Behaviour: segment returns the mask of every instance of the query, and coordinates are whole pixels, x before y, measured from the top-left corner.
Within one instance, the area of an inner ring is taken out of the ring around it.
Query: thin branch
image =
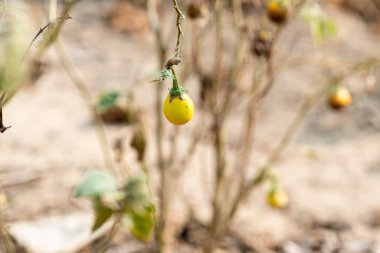
[[[186,18],[185,17],[184,14],[183,14],[178,5],[177,0],[173,0],[173,4],[174,8],[177,13],[176,25],[177,27],[177,39],[175,51],[175,56],[176,58],[180,58],[180,52],[181,36],[185,35],[184,34],[181,25],[181,20]]]
[[[113,223],[107,236],[106,237],[95,250],[95,252],[101,253],[105,253],[108,249],[113,239],[116,235],[120,227],[121,217],[122,219],[121,214],[118,214]]]
[[[232,65],[231,70],[229,74],[228,83],[226,90],[226,96],[225,101],[220,111],[220,120],[223,121],[231,107],[232,100],[234,93],[234,89],[236,89],[237,84],[243,70],[244,62],[245,48],[244,43],[247,36],[247,33],[244,32],[244,27],[245,23],[242,8],[242,4],[241,0],[233,0],[233,8],[234,22],[237,32],[238,41],[235,45],[234,52],[234,56]]]
[[[230,209],[226,218],[225,224],[228,224],[234,216],[241,202],[248,194],[251,190],[262,183],[266,179],[270,166],[277,160],[279,156],[284,150],[287,146],[302,122],[305,117],[315,103],[325,92],[330,85],[330,81],[328,84],[321,89],[311,95],[305,100],[295,118],[291,123],[287,129],[283,137],[279,143],[270,156],[266,164],[260,171],[257,176],[252,179],[241,188]]]
[[[279,143],[269,157],[267,162],[265,163],[269,166],[270,166],[277,161],[280,155],[288,145],[290,141],[299,127],[303,121],[303,120],[312,107],[326,91],[330,86],[332,84],[328,83],[328,85],[324,86],[324,87],[308,97],[304,102],[296,116],[287,129],[284,135]]]
[[[12,126],[5,127],[3,123],[3,103],[5,99],[5,93],[2,93],[0,96],[0,133],[4,133],[5,131],[11,127]]]
[[[185,171],[188,164],[191,160],[198,146],[198,144],[203,138],[208,131],[203,129],[207,129],[209,127],[197,127],[198,131],[192,136],[192,140],[182,158],[178,160],[180,161],[176,163],[172,166],[177,168],[177,169],[173,171],[173,177],[175,178],[179,178]],[[201,118],[201,122],[203,122],[202,120]]]
[[[218,84],[220,83],[221,75],[222,62],[224,45],[223,40],[223,35],[222,31],[223,26],[222,21],[222,14],[223,10],[224,0],[216,0],[215,5],[215,18],[216,26],[215,41],[216,41],[214,62],[213,71],[213,89],[217,89]]]
[[[94,107],[91,102],[91,98],[92,98],[91,94],[82,78],[78,72],[70,58],[69,58],[63,45],[59,38],[56,44],[56,51],[61,62],[68,74],[74,84],[85,102],[95,122],[95,126],[104,157],[105,161],[105,165],[116,177],[116,172],[113,163],[112,157],[110,152],[107,138],[105,130],[104,122],[102,120]]]
[[[258,174],[258,175],[246,183],[244,188],[240,192],[238,196],[235,200],[229,213],[226,223],[233,217],[240,203],[247,195],[251,190],[262,183],[268,176],[268,172],[273,164],[277,161],[280,156],[285,149],[310,110],[316,103],[326,92],[330,87],[332,83],[335,84],[340,82],[344,80],[347,75],[351,74],[356,71],[360,71],[364,69],[367,69],[371,66],[377,62],[374,60],[367,60],[351,66],[344,71],[339,76],[335,77],[328,81],[326,85],[316,91],[312,94],[307,97],[301,106],[297,114],[285,132],[279,143],[270,155],[267,161]]]
[[[168,208],[170,201],[170,191],[168,181],[170,181],[168,170],[165,165],[163,150],[163,138],[164,128],[161,110],[162,101],[161,94],[163,88],[160,81],[156,86],[156,101],[155,105],[156,119],[156,130],[155,128],[157,154],[156,158],[160,176],[160,183],[161,187],[159,190],[159,216],[154,218],[158,219],[156,229],[155,237],[159,252],[162,253],[166,252],[167,248],[167,242],[166,238],[167,230],[167,224]],[[157,0],[148,0],[147,2],[148,16],[151,28],[154,33],[159,66],[162,67],[165,63],[167,52],[167,48],[163,39],[162,31],[158,17],[158,4]]]
[[[273,65],[273,52],[275,45],[281,34],[281,32],[285,29],[287,22],[286,24],[279,27],[276,31],[271,42],[270,47],[270,54],[268,58],[266,59],[267,61],[267,82],[262,91],[260,92],[259,97],[261,99],[265,97],[273,87],[275,79],[275,73]],[[299,13],[301,9],[301,8],[306,1],[307,0],[300,0],[299,2],[294,5],[294,11],[289,19],[290,20],[294,19]]]
[[[0,215],[0,240],[1,244],[5,247],[0,246],[0,250],[4,249],[8,253],[16,253],[15,246],[9,233],[4,223],[3,222],[3,216],[1,212]]]
[[[58,18],[53,21],[48,22],[46,25],[39,29],[39,30],[36,34],[32,40],[29,44],[20,62],[23,62],[28,54],[33,44],[38,37],[50,26],[56,22],[54,21],[56,21],[60,20],[65,21],[73,18],[67,13],[66,15]]]

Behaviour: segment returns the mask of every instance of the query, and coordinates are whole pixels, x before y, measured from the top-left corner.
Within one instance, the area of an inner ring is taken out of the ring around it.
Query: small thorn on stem
[[[0,133],[4,133],[7,129],[11,128],[11,126],[6,127],[4,126],[0,126]]]

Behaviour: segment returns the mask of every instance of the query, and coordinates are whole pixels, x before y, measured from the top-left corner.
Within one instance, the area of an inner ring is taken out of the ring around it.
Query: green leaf
[[[123,206],[123,211],[122,222],[138,240],[147,240],[149,239],[154,227],[154,207],[150,190],[148,184],[147,178],[145,174],[139,174],[132,177],[127,181],[122,190],[125,194],[125,198],[120,202]]]
[[[163,81],[164,80],[168,78],[173,78],[173,74],[167,69],[165,67],[161,73],[161,77]]]
[[[153,206],[146,206],[143,211],[138,212],[134,210],[129,210],[125,212],[122,218],[122,224],[126,226],[132,234],[134,236],[138,239],[141,240],[145,241],[149,239],[152,233],[154,226],[154,210]]]
[[[113,213],[113,210],[102,203],[99,197],[93,200],[93,206],[95,213],[95,220],[92,229],[92,231],[94,231],[101,227],[102,225],[110,219]]]
[[[98,100],[97,105],[98,110],[106,110],[115,105],[116,105],[117,101],[120,96],[120,93],[117,91],[108,91],[101,94]]]
[[[152,82],[150,83],[160,82],[164,80],[169,78],[173,78],[173,74],[171,73],[169,69],[165,68],[161,71],[160,76],[160,77],[149,82]]]
[[[147,181],[146,176],[141,174],[142,175],[135,176],[129,179],[126,184],[122,189],[125,193],[126,194],[126,198],[124,200],[124,205],[130,209],[142,209],[146,206],[151,204],[152,203],[152,199],[150,191],[148,185]]]
[[[104,172],[95,171],[93,172],[88,173],[84,180],[75,191],[75,197],[98,197],[105,193],[110,192],[116,190],[117,186],[116,181],[108,174]]]

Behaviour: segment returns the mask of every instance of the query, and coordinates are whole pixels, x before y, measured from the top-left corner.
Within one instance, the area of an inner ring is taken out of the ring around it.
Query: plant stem
[[[3,0],[3,4],[2,8],[3,6],[3,11],[1,15],[1,24],[3,24],[4,23],[5,15],[7,7],[7,0]]]
[[[2,93],[0,96],[0,133],[4,133],[9,127],[10,129],[10,126],[6,127],[4,126],[3,121],[3,105],[5,98],[5,93]]]
[[[39,30],[30,43],[23,56],[20,62],[23,62],[28,54],[34,42],[46,29],[54,24],[53,29],[49,31],[50,35],[50,37],[42,42],[41,45],[36,53],[35,58],[36,59],[41,59],[46,50],[52,43],[56,41],[65,22],[66,21],[72,18],[69,14],[72,8],[79,0],[73,0],[71,1],[66,1],[66,3],[63,9],[59,18],[56,18],[46,24],[46,25],[39,29]],[[51,7],[51,11],[55,8]],[[54,22],[56,21],[57,22],[55,25]],[[53,4],[53,2],[50,3]],[[52,12],[51,15],[53,15]]]
[[[71,60],[68,56],[64,47],[61,40],[58,38],[56,45],[56,51],[61,62],[75,86],[79,92],[83,100],[86,104],[94,120],[96,132],[98,136],[99,141],[102,151],[106,168],[108,169],[116,176],[117,174],[114,167],[111,152],[110,152],[107,138],[104,123],[94,107],[91,102],[91,94],[81,76],[75,67],[75,66]]]
[[[222,211],[222,189],[225,171],[225,159],[223,150],[224,142],[222,136],[223,123],[217,109],[216,98],[218,94],[218,86],[220,86],[221,73],[223,50],[224,47],[222,33],[222,14],[225,1],[223,0],[216,0],[215,5],[216,32],[215,36],[216,44],[215,59],[213,69],[213,80],[211,108],[213,116],[213,125],[212,130],[214,137],[213,147],[215,154],[215,178],[212,205],[212,218],[209,230],[209,237],[203,249],[203,253],[212,253],[219,243],[221,235],[223,235],[220,230],[220,224],[221,226],[223,212]]]
[[[101,244],[95,250],[95,252],[101,253],[105,253],[109,247],[110,245],[110,244],[117,233],[119,229],[120,221],[121,223],[121,214],[118,214],[115,219],[109,232],[107,236]]]
[[[155,105],[156,117],[156,127],[155,136],[156,134],[157,163],[160,175],[159,205],[159,214],[156,230],[156,241],[159,253],[164,253],[168,251],[167,244],[167,219],[170,194],[170,191],[168,183],[170,176],[164,162],[163,147],[163,125],[161,109],[162,103],[161,92],[162,94],[162,86],[160,81],[156,86],[156,101]],[[148,0],[147,2],[148,16],[151,28],[155,36],[157,54],[159,67],[165,64],[167,49],[163,41],[162,31],[158,17],[158,4],[157,0]]]
[[[224,44],[222,30],[223,26],[222,21],[222,16],[224,4],[224,0],[216,0],[215,3],[215,13],[216,31],[215,38],[216,42],[215,53],[215,57],[213,69],[213,83],[214,81],[213,88],[217,90],[216,86],[219,85],[220,81],[221,73],[222,63]]]
[[[173,75],[173,87],[174,89],[178,89],[180,88],[178,82],[177,76],[175,71],[173,67],[171,65],[170,69]]]
[[[173,6],[177,14],[176,24],[178,32],[177,33],[177,40],[175,50],[175,57],[180,57],[180,52],[181,36],[184,35],[181,26],[181,19],[185,19],[185,17],[181,10],[180,9],[178,5],[177,0],[173,0]]]
[[[232,219],[237,210],[240,203],[250,191],[260,184],[266,179],[267,173],[271,166],[276,162],[280,155],[288,145],[290,141],[303,121],[303,120],[312,107],[318,100],[326,91],[330,86],[330,82],[306,98],[304,102],[301,106],[299,111],[287,129],[285,133],[277,146],[274,150],[270,155],[267,161],[265,166],[261,169],[257,176],[252,179],[247,183],[246,183],[244,188],[242,188],[234,202],[227,217],[226,224]]]
[[[1,246],[0,245],[0,250],[4,249],[7,253],[16,253],[15,245],[14,245],[5,225],[3,222],[2,215],[1,211],[0,213],[0,241],[2,246],[3,244],[4,248]]]

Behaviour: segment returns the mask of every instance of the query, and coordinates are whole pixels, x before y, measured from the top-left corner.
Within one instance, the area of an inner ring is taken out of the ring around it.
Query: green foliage
[[[288,6],[289,4],[289,0],[277,0],[278,4],[281,6]]]
[[[122,222],[137,239],[145,241],[149,239],[154,227],[154,210],[153,206],[146,206],[143,210],[137,211],[132,209],[125,212],[122,218]]]
[[[137,239],[142,240],[148,240],[153,230],[154,226],[154,208],[150,191],[148,187],[147,178],[143,175],[138,175],[129,179],[123,189],[126,195],[124,202],[125,207],[122,219],[123,223]]]
[[[138,240],[148,240],[154,228],[154,207],[146,176],[142,174],[129,178],[121,189],[117,190],[116,181],[110,175],[104,172],[90,172],[76,190],[75,197],[88,197],[92,200],[93,208],[95,212],[95,220],[92,228],[93,232],[99,228],[113,216],[117,216],[122,218],[122,222]]]
[[[92,231],[94,231],[101,227],[105,222],[109,220],[111,217],[113,213],[113,210],[102,203],[101,199],[98,197],[93,200],[93,208],[95,212],[95,220],[92,229]]]
[[[0,60],[0,93],[6,93],[6,98],[4,104],[8,101],[27,78],[28,70],[28,64],[25,62],[21,62],[24,54],[27,48],[28,39],[25,34],[28,34],[28,22],[26,18],[11,11],[13,7],[22,8],[21,6],[12,5],[3,10],[7,12],[7,19],[0,24],[0,28],[1,36],[4,37],[3,54]]]
[[[119,100],[120,94],[118,91],[107,91],[103,93],[102,93],[99,98],[96,106],[99,111],[103,111],[108,109],[116,105],[118,98]]]
[[[320,46],[324,44],[325,39],[335,36],[337,32],[337,28],[333,20],[329,19],[324,13],[318,4],[309,5],[304,7],[301,11],[301,16],[309,23],[310,27],[310,31],[313,39],[316,45]]]
[[[90,197],[94,198],[99,197],[103,194],[117,190],[116,189],[116,181],[108,174],[104,172],[95,171],[87,174],[84,181],[80,184],[78,188],[76,189],[75,194],[76,197]]]
[[[165,68],[161,71],[160,76],[160,77],[149,82],[153,83],[156,82],[160,82],[169,78],[173,79],[174,77],[170,70],[166,68]]]
[[[164,80],[168,78],[173,78],[173,74],[166,68],[163,68],[165,69],[161,72],[161,76],[162,80]]]
[[[151,204],[152,200],[149,188],[148,187],[147,181],[145,176],[143,175],[139,175],[129,179],[123,188],[124,193],[125,192],[126,196],[124,200],[124,204],[130,209],[141,210],[143,209],[150,204]]]

